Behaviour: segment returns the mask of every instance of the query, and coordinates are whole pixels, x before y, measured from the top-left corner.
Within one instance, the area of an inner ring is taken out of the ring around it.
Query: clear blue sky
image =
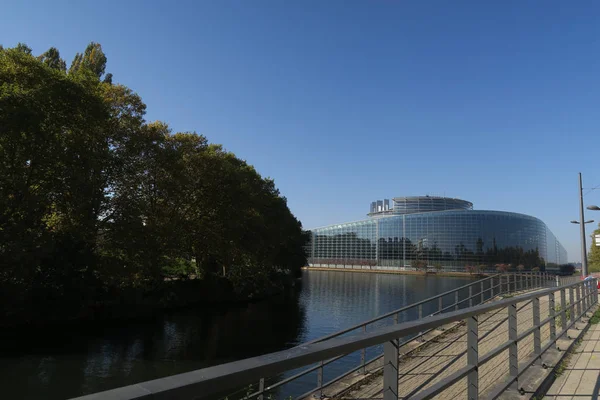
[[[261,174],[274,178],[290,207],[306,228],[363,218],[372,200],[404,195],[441,194],[471,200],[477,209],[506,210],[534,215],[544,220],[567,248],[570,260],[580,261],[578,228],[568,222],[578,218],[577,172],[584,172],[584,187],[600,186],[600,110],[600,2],[449,1],[210,1],[127,1],[115,2],[29,1],[4,3],[0,15],[0,43],[10,47],[22,40],[38,54],[55,45],[68,62],[92,40],[101,43],[108,57],[108,69],[117,81],[137,91],[148,105],[147,120],[166,120],[175,131],[196,130],[255,165]],[[586,204],[600,204],[600,190],[586,195]],[[588,212],[587,217],[600,220],[600,213]]]

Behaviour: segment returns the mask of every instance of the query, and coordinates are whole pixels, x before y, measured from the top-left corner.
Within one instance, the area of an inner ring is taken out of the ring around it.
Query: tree
[[[107,170],[105,162],[108,148],[102,134],[107,108],[97,95],[95,82],[85,80],[75,81],[32,56],[20,45],[14,49],[6,49],[0,52],[0,97],[0,124],[3,128],[0,138],[0,210],[0,252],[6,272],[14,284],[25,286],[24,290],[39,285],[61,291],[66,285],[77,287],[80,280],[94,271],[94,251],[98,225],[98,215],[104,195],[104,183],[101,175]]]
[[[98,79],[104,74],[106,66],[107,58],[104,53],[100,44],[91,42],[86,48],[83,54],[79,53],[76,53],[68,73],[76,73],[81,70],[84,69],[91,71]]]
[[[58,298],[75,307],[96,304],[103,294],[128,288],[145,291],[164,286],[167,276],[225,279],[239,294],[249,297],[281,286],[289,277],[297,275],[306,262],[305,247],[308,237],[271,179],[263,178],[250,164],[193,132],[173,133],[165,122],[145,122],[145,105],[139,96],[123,85],[113,84],[111,73],[104,76],[106,58],[99,43],[91,43],[82,54],[77,54],[67,74],[57,48],[51,48],[39,57],[33,57],[29,48],[21,43],[15,49],[0,49],[0,193],[0,293],[2,306],[24,307],[34,297]]]
[[[64,72],[66,71],[66,64],[64,60],[60,58],[59,51],[54,47],[52,47],[44,53],[38,57],[39,60],[50,68],[58,70]]]
[[[113,74],[111,73],[107,73],[104,78],[103,81],[105,83],[112,84]]]
[[[502,273],[506,273],[509,269],[509,264],[495,264],[497,272]]]
[[[412,260],[411,262],[411,266],[417,270],[423,270],[424,274],[428,272],[428,265],[426,261],[420,260]]]
[[[27,45],[20,42],[19,42],[15,48],[14,49],[19,52],[29,55],[33,54],[32,53],[32,49],[28,46]]]
[[[588,268],[589,272],[600,272],[600,244],[596,240],[596,235],[600,235],[600,228],[593,231],[591,239],[591,246],[590,251],[588,255]]]

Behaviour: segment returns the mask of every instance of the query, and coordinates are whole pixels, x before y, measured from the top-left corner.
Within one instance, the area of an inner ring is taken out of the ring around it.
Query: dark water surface
[[[0,333],[0,376],[2,399],[63,399],[183,372],[292,347],[303,342],[326,335],[422,299],[464,285],[472,280],[466,278],[430,277],[364,273],[305,271],[299,293],[276,299],[228,309],[189,309],[157,315],[154,319],[74,328],[32,330],[15,335],[11,333]],[[275,398],[304,393],[316,384],[316,374],[312,373],[274,393]],[[337,375],[350,365],[355,365],[360,355],[354,354],[325,368],[325,381]]]

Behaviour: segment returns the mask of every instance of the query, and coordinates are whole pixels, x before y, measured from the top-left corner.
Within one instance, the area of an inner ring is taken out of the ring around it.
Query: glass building
[[[311,230],[311,239],[307,249],[310,265],[345,265],[395,267],[410,267],[416,261],[422,261],[431,266],[465,267],[471,265],[491,267],[497,264],[523,265],[528,268],[559,265],[567,262],[566,250],[542,221],[534,217],[522,214],[498,211],[474,210],[471,202],[453,198],[424,196],[420,197],[400,197],[390,200],[379,200],[371,203],[368,219],[359,221],[328,226]]]

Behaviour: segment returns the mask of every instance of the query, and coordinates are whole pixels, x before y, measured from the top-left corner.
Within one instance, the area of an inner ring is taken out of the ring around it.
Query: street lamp
[[[590,205],[592,206],[588,206],[587,209],[589,210],[600,211],[600,207],[599,207],[595,205]]]
[[[582,263],[582,276],[585,277],[588,275],[587,261],[587,257],[585,237],[585,224],[592,223],[595,221],[593,220],[589,220],[581,224],[581,229]],[[580,224],[580,222],[572,219],[571,223],[576,224]],[[583,217],[583,207],[581,210],[581,214]],[[598,209],[600,210],[600,206]]]

